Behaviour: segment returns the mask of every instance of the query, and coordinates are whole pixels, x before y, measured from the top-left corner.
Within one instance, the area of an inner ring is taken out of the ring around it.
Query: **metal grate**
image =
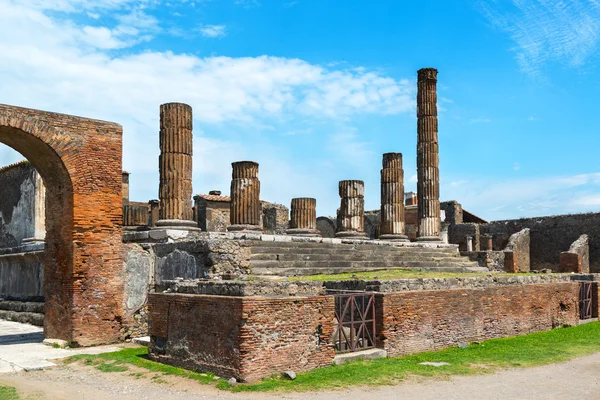
[[[335,294],[335,316],[337,325],[334,330],[332,341],[335,345],[336,352],[353,352],[375,347],[376,329],[375,304],[375,295],[372,293],[362,293],[358,294]]]
[[[580,282],[579,295],[579,314],[581,320],[592,319],[592,282]]]

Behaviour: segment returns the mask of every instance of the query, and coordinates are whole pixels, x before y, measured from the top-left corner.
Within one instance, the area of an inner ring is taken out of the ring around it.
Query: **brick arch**
[[[44,267],[44,285],[45,307],[44,333],[46,337],[67,340],[82,345],[89,345],[118,341],[123,311],[122,199],[122,128],[118,124],[72,116],[15,107],[0,104],[0,141],[24,155],[40,173],[46,187],[46,247]]]

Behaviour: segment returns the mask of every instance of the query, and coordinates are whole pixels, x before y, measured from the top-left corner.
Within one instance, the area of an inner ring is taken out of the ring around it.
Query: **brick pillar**
[[[367,238],[364,228],[364,182],[357,180],[345,180],[339,182],[339,194],[341,198],[341,203],[338,215],[338,224],[336,237],[341,238]]]
[[[155,225],[159,227],[180,228],[180,229],[197,228],[197,224],[193,221],[192,208],[192,150],[193,146],[192,125],[192,110],[190,106],[182,103],[168,103],[160,106],[160,150],[159,165],[160,177],[159,196],[161,205],[160,210],[160,218]]]
[[[260,200],[260,183],[258,176],[259,164],[251,161],[232,162],[231,200],[230,205],[230,221],[231,225],[226,228],[230,231],[262,231],[261,226],[262,210]]]
[[[408,241],[408,237],[405,234],[404,184],[404,172],[402,166],[402,153],[385,153],[383,156],[383,168],[381,171],[381,201],[380,230],[379,239],[383,240],[404,241]]]
[[[316,199],[312,198],[293,198],[291,201],[291,210],[289,228],[286,232],[288,235],[303,236],[321,236],[316,227]]]
[[[418,179],[417,185],[418,205],[418,226],[417,241],[441,241],[440,235],[441,231],[439,191],[438,129],[436,84],[437,80],[437,70],[432,68],[426,68],[418,71],[417,113],[418,121],[417,163]]]

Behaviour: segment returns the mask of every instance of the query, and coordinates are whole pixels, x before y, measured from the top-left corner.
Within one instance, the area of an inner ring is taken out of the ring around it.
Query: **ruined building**
[[[598,319],[599,214],[571,215],[488,222],[464,210],[457,201],[440,202],[436,70],[429,68],[417,71],[417,194],[405,194],[402,153],[392,152],[382,155],[379,211],[364,211],[364,182],[353,176],[329,186],[340,195],[339,209],[333,218],[316,216],[317,198],[299,197],[284,206],[261,201],[260,167],[256,162],[232,160],[230,193],[213,192],[192,197],[193,127],[192,107],[177,102],[160,105],[158,199],[136,202],[129,200],[129,175],[122,170],[122,128],[118,124],[0,104],[0,141],[21,153],[29,161],[0,169],[0,317],[44,325],[44,336],[85,346],[119,341],[149,333],[151,340],[148,353],[153,360],[249,381],[291,369],[299,372],[331,364],[341,353],[369,351],[379,356],[394,356],[454,346],[460,343],[521,334]],[[457,279],[302,280],[302,275],[405,269],[465,273]],[[531,270],[565,272],[557,274],[510,275]]]

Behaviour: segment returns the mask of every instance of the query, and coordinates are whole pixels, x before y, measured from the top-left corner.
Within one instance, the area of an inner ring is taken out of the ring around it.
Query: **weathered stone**
[[[339,194],[341,198],[341,204],[338,213],[338,218],[336,237],[341,238],[366,238],[367,236],[364,231],[364,182],[359,180],[345,180],[339,182]]]
[[[589,236],[585,234],[579,237],[570,247],[569,250],[560,254],[560,262],[559,271],[562,272],[589,273],[590,264],[589,261]]]
[[[418,180],[417,184],[418,206],[418,231],[417,240],[424,241],[440,241],[441,228],[440,213],[439,190],[438,130],[437,113],[437,95],[436,90],[437,70],[432,68],[426,68],[418,71],[417,114],[418,119],[417,164],[417,170]]]
[[[383,155],[383,168],[381,171],[381,200],[380,229],[378,238],[382,240],[408,241],[408,237],[405,234],[404,183],[404,172],[402,168],[402,153],[387,153]]]
[[[312,198],[293,198],[291,201],[291,216],[289,226],[287,233],[288,235],[303,236],[321,236],[317,229],[316,206],[316,199]]]
[[[230,207],[230,221],[231,225],[226,228],[230,231],[260,231],[261,218],[262,214],[260,199],[260,183],[258,176],[259,164],[251,161],[232,162],[231,200]]]
[[[160,105],[160,146],[159,167],[160,183],[159,187],[160,209],[160,219],[156,223],[157,227],[184,228],[197,228],[197,224],[193,221],[192,204],[192,159],[193,145],[192,122],[192,110],[189,105],[180,103],[169,103]]]

